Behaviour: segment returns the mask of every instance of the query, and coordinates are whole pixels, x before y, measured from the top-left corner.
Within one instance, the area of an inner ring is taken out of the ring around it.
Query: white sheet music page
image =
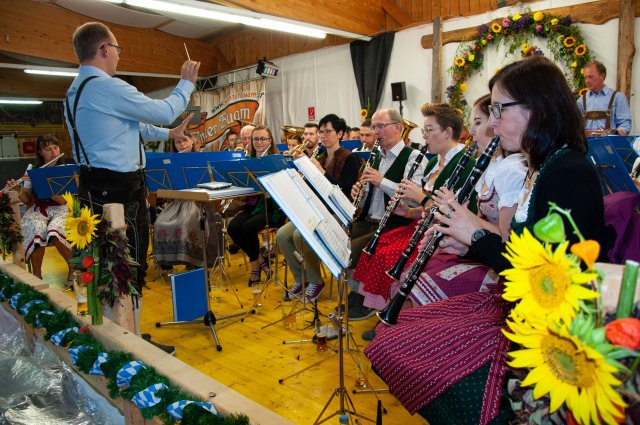
[[[355,213],[355,208],[352,204],[347,196],[345,196],[340,187],[331,183],[318,169],[312,162],[311,159],[304,155],[294,160],[294,164],[316,190],[327,204],[331,207],[334,213],[338,216],[346,227]]]
[[[348,263],[350,255],[350,246],[348,237],[339,223],[318,197],[304,181],[295,169],[287,169],[265,176],[259,177],[260,181],[278,204],[322,262],[326,265],[334,277],[338,278]]]

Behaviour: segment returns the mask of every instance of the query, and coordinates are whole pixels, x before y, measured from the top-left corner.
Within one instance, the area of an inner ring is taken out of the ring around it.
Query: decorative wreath
[[[466,81],[483,66],[484,58],[484,51],[489,47],[504,43],[508,46],[509,54],[513,54],[516,50],[520,49],[523,57],[544,54],[537,46],[527,44],[531,38],[537,38],[545,40],[554,60],[565,68],[565,74],[569,82],[573,86],[576,97],[582,96],[587,90],[583,74],[583,66],[592,60],[591,55],[580,30],[573,22],[571,16],[561,17],[539,11],[534,13],[528,12],[511,14],[504,18],[495,20],[478,28],[478,37],[474,40],[461,42],[457,50],[453,65],[449,68],[449,72],[452,76],[452,84],[446,88],[446,93],[449,103],[463,112],[464,117],[468,116],[469,106],[463,94],[467,89]]]

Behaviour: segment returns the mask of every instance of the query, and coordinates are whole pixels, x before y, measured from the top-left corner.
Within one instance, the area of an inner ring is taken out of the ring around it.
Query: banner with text
[[[239,135],[241,127],[249,123],[263,124],[265,113],[265,80],[258,80],[235,84],[210,91],[193,93],[190,106],[199,106],[201,111],[201,124],[197,126],[189,126],[191,133],[209,150],[215,151],[233,149],[234,147],[227,147],[225,143],[228,133],[235,133]]]

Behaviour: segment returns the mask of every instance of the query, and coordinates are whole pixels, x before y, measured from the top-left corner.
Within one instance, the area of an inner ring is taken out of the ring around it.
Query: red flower
[[[82,334],[91,334],[90,328],[87,326],[83,326],[79,328],[79,333]]]
[[[86,285],[88,285],[94,278],[94,273],[87,271],[81,273],[81,281]]]
[[[622,318],[609,323],[606,327],[606,337],[611,343],[625,347],[632,350],[637,350],[640,346],[640,320],[633,318]]]
[[[91,256],[85,256],[82,260],[82,265],[85,269],[91,267],[94,263],[94,258]]]

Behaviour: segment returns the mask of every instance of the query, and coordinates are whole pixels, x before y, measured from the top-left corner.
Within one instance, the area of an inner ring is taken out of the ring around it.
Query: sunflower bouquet
[[[9,195],[6,193],[0,192],[0,249],[4,261],[6,258],[6,254],[12,251],[18,243],[22,242],[23,238],[20,225],[16,222],[10,202]]]
[[[63,195],[68,209],[65,231],[72,250],[70,262],[75,271],[75,283],[87,287],[88,313],[92,315],[92,324],[102,324],[102,304],[107,305],[112,308],[119,298],[126,295],[136,296],[134,268],[137,264],[130,255],[126,237],[122,231],[117,229],[112,229],[108,223],[92,213],[90,208],[82,205],[80,201],[68,193]]]
[[[541,424],[565,423],[590,424],[613,424],[622,422],[626,415],[632,414],[629,405],[637,404],[639,380],[636,371],[639,359],[637,350],[640,346],[640,320],[631,317],[638,264],[627,264],[616,318],[603,316],[602,303],[599,291],[601,275],[594,267],[600,248],[596,241],[584,239],[568,212],[551,203],[550,214],[534,225],[532,234],[526,228],[520,236],[512,233],[505,255],[514,267],[501,273],[507,279],[502,298],[515,303],[502,333],[514,343],[507,362],[516,378],[509,381],[508,388],[518,423]],[[571,245],[566,239],[562,216],[566,216],[580,242]]]

